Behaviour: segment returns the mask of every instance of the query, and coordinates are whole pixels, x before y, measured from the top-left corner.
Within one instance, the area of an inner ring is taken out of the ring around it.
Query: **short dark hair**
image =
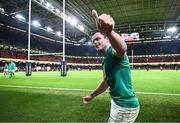
[[[94,34],[98,33],[100,33],[105,37],[103,38],[108,38],[104,32],[99,31],[95,31],[94,33],[93,31],[93,35],[92,33],[91,38]]]

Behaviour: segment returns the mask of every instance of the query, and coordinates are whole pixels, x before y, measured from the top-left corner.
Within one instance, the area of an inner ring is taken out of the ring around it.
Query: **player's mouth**
[[[100,45],[95,45],[96,49],[99,49]]]

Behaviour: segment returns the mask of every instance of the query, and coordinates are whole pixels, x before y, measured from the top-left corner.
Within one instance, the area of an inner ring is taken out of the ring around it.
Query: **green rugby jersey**
[[[7,64],[6,63],[4,69],[9,69],[9,65]]]
[[[139,106],[139,103],[137,98],[134,92],[134,90],[132,86],[132,83],[130,70],[129,61],[127,55],[125,55],[121,58],[117,58],[119,57],[113,55],[112,48],[112,46],[110,46],[107,51],[106,54],[106,55],[102,63],[103,69],[105,71],[107,79],[107,82],[110,88],[109,89],[110,93],[109,91],[111,97],[116,104],[122,107],[129,108],[134,108]]]
[[[10,62],[9,69],[11,70],[15,70],[16,66],[16,65],[13,61],[11,64]]]

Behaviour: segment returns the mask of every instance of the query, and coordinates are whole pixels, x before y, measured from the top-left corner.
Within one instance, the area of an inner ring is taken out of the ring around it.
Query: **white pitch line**
[[[65,88],[61,88],[47,87],[39,87],[27,86],[23,86],[9,85],[0,85],[0,87],[4,87],[17,88],[21,88],[26,89],[24,88],[31,89],[40,89],[53,90],[66,90],[69,91],[67,90],[78,91],[92,91],[94,90],[82,89],[77,89]]]
[[[54,90],[61,90],[72,91],[70,90],[75,91],[86,91],[91,92],[95,90],[85,89],[78,89],[64,88],[56,88],[52,87],[54,88],[48,87],[39,87],[27,86],[23,86],[9,85],[0,85],[0,87],[5,87],[16,88],[31,89],[39,89]],[[166,93],[161,93],[147,92],[135,92],[136,94],[149,95],[155,95],[170,96],[180,96],[180,94],[176,94]]]

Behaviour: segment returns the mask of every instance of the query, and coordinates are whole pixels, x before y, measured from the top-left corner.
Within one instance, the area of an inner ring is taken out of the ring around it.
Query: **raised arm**
[[[99,16],[98,15],[96,11],[94,10],[93,9],[92,14],[95,19],[97,28],[102,32],[106,33],[107,37],[108,37],[111,44],[114,50],[113,52],[116,53],[114,54],[120,57],[123,56],[127,49],[127,47],[126,43],[125,43],[120,35],[114,31],[114,29],[115,23],[113,19],[110,15],[104,14],[103,14]]]
[[[107,34],[107,35],[112,46],[115,51],[113,51],[116,56],[122,57],[125,53],[127,51],[127,47],[126,43],[125,43],[120,35],[113,31],[111,33]]]

